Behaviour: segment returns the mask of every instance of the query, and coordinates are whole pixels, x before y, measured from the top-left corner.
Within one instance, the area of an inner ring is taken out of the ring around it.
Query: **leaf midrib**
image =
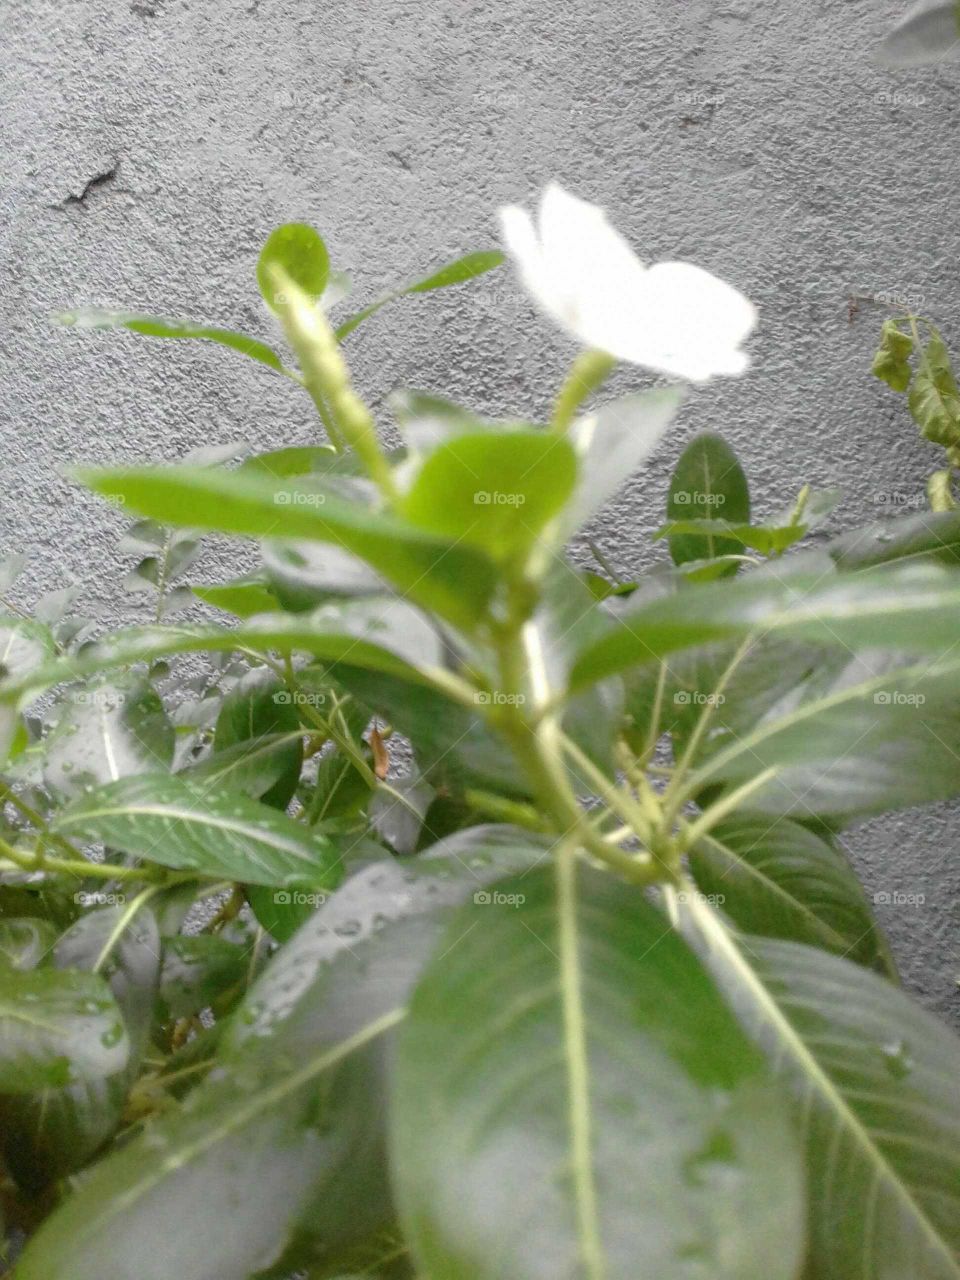
[[[752,998],[755,1006],[784,1046],[788,1055],[792,1054],[812,1086],[819,1085],[821,1096],[846,1123],[846,1132],[851,1133],[876,1171],[876,1179],[883,1179],[903,1202],[939,1254],[945,1258],[955,1275],[960,1276],[960,1264],[917,1203],[911,1192],[875,1145],[869,1132],[783,1012],[776,1000],[709,905],[700,902],[695,895],[687,895],[688,911],[708,941],[718,942]]]

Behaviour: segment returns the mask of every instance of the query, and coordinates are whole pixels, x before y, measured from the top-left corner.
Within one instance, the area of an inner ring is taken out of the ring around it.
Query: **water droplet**
[[[907,1043],[902,1040],[896,1040],[881,1046],[881,1053],[888,1071],[896,1080],[901,1080],[910,1074],[913,1067],[913,1060]]]
[[[124,1030],[122,1023],[117,1023],[101,1035],[101,1044],[105,1047],[112,1047],[119,1043],[123,1036]]]

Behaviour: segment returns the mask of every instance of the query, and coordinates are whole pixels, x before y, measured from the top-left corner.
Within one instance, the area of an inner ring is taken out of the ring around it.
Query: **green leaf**
[[[579,475],[576,490],[563,518],[565,533],[569,536],[594,516],[617,492],[655,449],[680,407],[684,396],[680,388],[671,387],[622,397],[604,405],[593,414],[578,420],[568,434],[578,457]]]
[[[960,12],[956,0],[918,0],[890,32],[880,47],[879,60],[889,66],[910,67],[955,60],[960,52]]]
[[[265,739],[273,739],[273,749],[269,752],[271,773],[280,773],[256,798],[276,809],[285,810],[296,790],[303,761],[302,733],[297,735],[301,720],[291,694],[272,673],[261,668],[244,677],[224,699],[216,723],[214,743],[214,762],[220,753],[242,745],[262,764],[264,756],[262,748]],[[243,787],[244,794],[250,794],[248,787]]]
[[[241,577],[223,584],[192,586],[191,590],[196,598],[207,604],[230,613],[243,620],[260,614],[278,610],[278,601],[267,583],[253,577]]]
[[[61,325],[84,329],[102,329],[123,328],[152,337],[178,339],[206,339],[239,352],[279,372],[288,373],[277,353],[265,344],[244,334],[187,320],[166,318],[98,308],[85,308],[61,313],[56,318]]]
[[[144,775],[119,780],[84,795],[56,815],[53,829],[70,837],[102,842],[135,857],[175,869],[212,877],[283,887],[316,888],[332,887],[338,880],[341,851],[331,839],[312,832],[293,819],[243,795],[193,787],[179,777],[164,774]]]
[[[766,525],[737,524],[721,519],[672,520],[656,531],[654,538],[668,537],[673,538],[688,535],[702,536],[714,539],[721,538],[725,541],[734,541],[766,555],[780,554],[804,536],[808,527],[802,523],[780,526]]]
[[[699,889],[719,904],[727,916],[746,933],[808,943],[891,974],[891,963],[888,951],[856,875],[838,849],[800,824],[787,820],[773,822],[766,816],[739,814],[719,824],[689,851],[690,869]]]
[[[5,677],[20,678],[38,667],[55,653],[54,639],[48,628],[40,623],[10,615],[0,615],[0,671]]]
[[[16,969],[29,970],[42,966],[51,957],[58,934],[53,924],[44,918],[22,918],[0,919],[0,966],[8,966]]]
[[[908,406],[913,417],[925,438],[949,448],[960,444],[960,394],[951,367],[948,351],[938,332],[934,331],[923,352],[908,395]]]
[[[384,581],[361,559],[337,546],[305,541],[267,540],[261,546],[264,571],[270,583],[270,588],[284,609],[298,613],[310,610],[333,599],[358,595],[380,594],[386,589]]]
[[[894,319],[886,319],[882,325],[880,345],[873,360],[872,369],[873,374],[885,382],[895,391],[904,392],[908,388],[912,375],[909,358],[913,351],[914,343],[911,335],[902,333]]]
[[[242,472],[252,473],[277,478],[285,478],[316,473],[326,473],[331,461],[337,457],[336,452],[331,446],[292,446],[256,454],[244,460],[239,469]]]
[[[463,434],[436,448],[423,463],[402,502],[402,514],[421,529],[482,547],[495,559],[506,559],[532,543],[544,526],[562,508],[573,489],[577,472],[576,455],[568,442],[540,432],[511,432]]]
[[[735,942],[708,906],[693,899],[686,908],[696,945],[752,1038],[762,1047],[795,1100],[794,1114],[806,1147],[809,1211],[809,1274],[820,1280],[882,1280],[899,1275],[914,1280],[955,1280],[960,1274],[960,1099],[955,1078],[960,1044],[954,1035],[892,985],[859,966],[801,944],[753,938]]]
[[[118,1007],[103,979],[95,975],[51,969],[21,970],[6,966],[0,972],[0,1093],[30,1093],[46,1087],[59,1087],[84,1079],[108,1076],[125,1067],[130,1047]]]
[[[197,934],[164,939],[159,993],[164,1021],[196,1015],[209,1006],[219,1015],[226,1011],[242,993],[245,988],[251,961],[243,947],[216,936]]]
[[[836,822],[948,798],[960,792],[960,773],[955,765],[960,748],[960,721],[956,709],[960,685],[960,658],[904,666],[902,658],[886,659],[875,653],[851,661],[838,673],[833,669],[820,679],[815,673],[787,702],[739,738],[710,740],[689,783],[695,789],[720,781],[731,787],[754,781],[764,768],[776,773],[751,792],[748,807],[773,815],[824,818]]]
[[[390,302],[410,294],[425,292],[462,283],[498,267],[504,261],[504,254],[495,250],[470,253],[445,265],[425,278],[413,283],[395,288],[347,319],[335,332],[340,342],[364,321]]]
[[[146,678],[137,675],[92,683],[68,691],[61,699],[57,724],[43,744],[44,781],[59,798],[69,799],[95,786],[137,773],[152,772],[170,765],[173,757],[175,731],[166,716],[161,700]]]
[[[355,601],[343,606],[325,606],[309,617],[280,614],[260,615],[237,629],[174,626],[131,628],[85,648],[82,655],[61,658],[2,688],[2,699],[7,702],[36,690],[109,669],[196,651],[254,651],[306,652],[328,662],[347,661],[425,685],[444,686],[448,674],[438,665],[441,649],[439,637],[421,613],[398,599]],[[418,667],[411,666],[408,657],[417,659]]]
[[[264,734],[253,740],[242,740],[227,748],[222,748],[177,773],[184,781],[201,790],[211,787],[238,792],[257,800],[277,786],[285,788],[288,784],[293,749],[302,750],[303,728],[298,726],[296,730]]]
[[[414,918],[414,924],[428,929],[428,918],[439,910],[459,904],[506,874],[530,870],[549,856],[550,840],[508,826],[484,825],[459,832],[430,846],[415,859],[379,861],[354,873],[314,911],[293,938],[281,950],[251,989],[228,1029],[224,1051],[229,1055],[252,1038],[270,1037],[278,1023],[288,1017],[332,959],[343,951],[359,948],[391,923]]]
[[[605,876],[569,865],[502,882],[456,916],[416,988],[399,1039],[393,1102],[394,1179],[403,1223],[422,1273],[466,1280],[586,1275],[613,1280],[700,1274],[769,1280],[794,1278],[803,1253],[801,1171],[784,1111],[764,1067],[688,947],[644,897]]]
[[[303,223],[289,223],[277,227],[269,236],[260,254],[256,269],[257,279],[261,294],[272,311],[279,313],[270,274],[270,267],[279,266],[307,294],[316,300],[323,294],[329,275],[329,255],[323,239],[315,229]]]
[[[193,1275],[201,1258],[209,1280],[229,1280],[268,1271],[290,1255],[289,1271],[330,1261],[345,1249],[363,1243],[393,1221],[383,1143],[385,1058],[392,1030],[401,1022],[410,984],[436,939],[437,926],[422,916],[389,928],[362,942],[353,939],[309,983],[294,1011],[264,1044],[252,1043],[234,1057],[222,1059],[216,1075],[193,1090],[176,1111],[153,1122],[148,1132],[99,1164],[31,1241],[18,1264],[18,1280],[129,1280],[131,1258],[136,1258],[137,1280],[168,1280],[173,1275]]]
[[[935,653],[949,649],[960,631],[960,575],[932,564],[883,567],[855,574],[837,574],[823,569],[820,557],[813,560],[798,559],[792,566],[754,572],[737,582],[693,585],[624,612],[615,626],[581,650],[570,681],[575,688],[625,668],[686,647],[753,633],[851,649],[873,647]]]
[[[171,467],[122,470],[86,470],[80,478],[97,492],[122,498],[129,508],[167,523],[263,537],[292,537],[332,543],[360,556],[414,602],[423,603],[456,624],[472,628],[483,618],[494,588],[494,564],[480,551],[428,533],[402,519],[341,499],[319,489],[299,487],[254,476],[210,470]]]
[[[681,455],[671,479],[667,505],[667,521],[680,521],[692,518],[722,518],[732,524],[748,524],[750,517],[750,501],[747,479],[733,451],[718,434],[704,433],[694,438]],[[738,551],[737,542],[708,533],[703,535],[693,534],[678,534],[670,539],[670,552],[675,564],[681,565],[689,561],[711,559]]]
[[[883,564],[907,561],[917,563],[935,562],[953,566],[960,564],[960,513],[926,513],[915,517],[875,523],[854,531],[830,542],[825,549],[841,571],[848,572]]]

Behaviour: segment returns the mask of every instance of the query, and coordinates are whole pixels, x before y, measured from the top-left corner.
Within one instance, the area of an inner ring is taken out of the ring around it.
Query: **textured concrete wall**
[[[57,479],[64,461],[175,458],[198,444],[244,439],[268,446],[308,440],[316,429],[306,399],[271,373],[216,347],[53,331],[44,318],[52,310],[84,302],[155,309],[271,332],[251,274],[260,242],[276,222],[311,220],[326,234],[337,266],[353,271],[359,299],[461,251],[493,243],[495,206],[529,196],[550,176],[608,207],[645,257],[689,257],[734,281],[761,306],[752,374],[692,394],[676,433],[605,520],[600,541],[621,568],[634,567],[659,516],[667,475],[681,445],[697,428],[721,429],[741,451],[766,509],[787,501],[804,481],[846,489],[836,529],[873,517],[890,493],[919,497],[936,451],[918,441],[895,398],[866,373],[883,307],[864,302],[851,322],[849,293],[917,296],[959,344],[960,224],[956,209],[957,69],[886,73],[870,54],[901,9],[900,0],[726,0],[472,2],[454,0],[3,0],[0,220],[4,262],[0,307],[5,547],[32,549],[35,590],[80,579],[100,612],[135,615],[119,588],[112,547],[119,520]],[[505,273],[458,297],[414,299],[381,316],[350,343],[360,382],[377,406],[399,384],[445,391],[487,412],[543,410],[571,348],[533,314]],[[884,911],[909,983],[942,1011],[956,1009],[954,978],[960,971],[960,816],[947,810],[874,823],[848,838],[871,891],[925,893],[924,906]]]

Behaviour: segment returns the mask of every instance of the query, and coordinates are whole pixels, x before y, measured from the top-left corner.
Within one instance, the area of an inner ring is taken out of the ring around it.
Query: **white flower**
[[[737,375],[747,369],[748,357],[738,348],[756,324],[756,309],[739,291],[697,266],[682,262],[663,262],[647,268],[608,221],[602,209],[573,196],[553,182],[542,193],[538,227],[524,209],[513,205],[501,209],[499,214],[506,247],[526,288],[540,308],[586,346],[596,348],[625,361],[701,383],[716,375]]]

